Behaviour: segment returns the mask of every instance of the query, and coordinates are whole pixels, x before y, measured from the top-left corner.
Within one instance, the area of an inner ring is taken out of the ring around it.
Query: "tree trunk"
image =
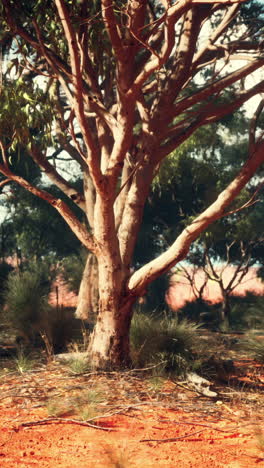
[[[130,343],[129,338],[130,326],[133,313],[133,305],[138,297],[127,295],[126,288],[127,279],[129,273],[122,270],[121,266],[118,268],[114,267],[107,255],[106,255],[98,259],[99,285],[99,310],[95,327],[92,333],[89,344],[88,351],[92,367],[98,369],[105,369],[124,368],[131,365],[130,352]]]
[[[229,326],[230,320],[230,309],[231,311],[230,305],[230,301],[229,296],[227,293],[223,293],[223,300],[220,311],[220,319],[222,324],[224,323],[228,326]]]
[[[90,340],[88,351],[92,367],[96,369],[106,369],[104,370],[126,368],[131,366],[130,349],[130,341],[129,337],[131,320],[133,313],[133,305],[135,301],[133,297],[121,310],[114,310],[110,307],[106,307],[101,309],[98,315],[97,321]]]
[[[75,313],[76,318],[88,321],[94,323],[96,319],[98,312],[99,295],[98,288],[98,265],[96,257],[91,253],[89,253],[87,258],[85,267],[82,278],[78,295],[78,299],[77,306]]]

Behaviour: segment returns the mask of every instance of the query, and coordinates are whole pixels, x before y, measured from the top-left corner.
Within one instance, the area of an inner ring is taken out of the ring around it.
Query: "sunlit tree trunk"
[[[94,368],[102,368],[106,369],[113,368],[123,368],[131,365],[129,335],[131,320],[133,312],[133,305],[136,299],[134,296],[125,296],[125,289],[126,277],[119,271],[113,270],[111,265],[107,263],[104,259],[99,260],[99,310],[95,327],[91,336],[88,352],[91,364]]]

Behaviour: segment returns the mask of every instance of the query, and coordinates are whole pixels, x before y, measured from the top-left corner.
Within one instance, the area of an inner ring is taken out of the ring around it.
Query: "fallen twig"
[[[160,439],[142,439],[138,442],[159,442],[161,443],[172,442],[185,439],[197,434],[199,434],[205,431],[206,429],[202,430],[201,430],[190,433],[183,436],[178,437],[174,438]]]
[[[143,402],[135,404],[128,405],[124,405],[119,409],[108,413],[100,414],[94,417],[89,419],[89,421],[95,421],[99,419],[110,417],[115,415],[124,413],[133,409],[137,409],[137,407],[145,405],[149,405],[153,404],[153,402],[149,402],[145,401],[147,402]],[[157,402],[154,402],[154,406],[155,404]]]
[[[96,429],[102,430],[108,432],[115,430],[113,429],[107,428],[94,424],[91,423],[87,421],[80,421],[80,420],[64,418],[52,417],[53,418],[48,418],[41,420],[33,421],[22,423],[18,426],[18,429],[22,427],[28,427],[55,423],[61,424],[66,423],[74,424],[82,426],[90,427]]]
[[[234,428],[227,430],[225,430],[213,427],[213,426],[205,424],[192,422],[179,422],[166,419],[162,419],[162,420],[159,419],[158,421],[162,423],[164,422],[169,423],[180,425],[186,425],[199,426],[207,428],[220,432],[227,433],[231,433],[235,430],[237,430],[240,428]],[[245,427],[244,425],[243,427]]]

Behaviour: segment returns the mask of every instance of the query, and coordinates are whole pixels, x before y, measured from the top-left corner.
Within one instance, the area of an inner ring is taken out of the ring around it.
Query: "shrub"
[[[244,350],[251,356],[256,360],[264,364],[264,341],[262,336],[259,336],[255,335],[253,331],[251,331],[245,336],[244,340],[241,340],[241,346],[243,350]]]
[[[191,321],[196,322],[200,320],[205,328],[214,329],[218,329],[219,325],[219,311],[218,313],[219,304],[212,304],[202,299],[198,299],[194,301],[187,301],[184,306],[179,310],[180,316],[184,317]]]
[[[228,323],[221,321],[219,311],[222,307],[221,303],[211,304],[205,301],[199,300],[191,302],[187,302],[179,311],[180,315],[194,321],[200,320],[203,324],[204,327],[213,330],[218,330],[226,332],[230,329],[237,330],[247,330],[253,328],[257,329],[264,327],[264,318],[263,313],[264,301],[264,297],[248,291],[245,296],[232,295],[230,298],[230,303],[231,309]]]
[[[0,264],[0,304],[4,303],[3,302],[3,292],[5,285],[6,282],[8,278],[8,275],[13,271],[13,267],[4,261],[1,261]]]
[[[19,373],[20,372],[22,374],[25,372],[32,370],[32,368],[36,365],[36,361],[29,356],[25,355],[23,351],[21,350],[19,351],[18,352],[17,356],[14,360],[15,366]]]
[[[169,274],[164,274],[151,283],[148,287],[146,295],[139,301],[138,308],[139,311],[147,314],[150,309],[153,315],[160,315],[164,311],[168,311],[169,308],[166,301],[166,292],[169,286],[169,278],[170,278]]]
[[[233,329],[239,330],[264,328],[264,318],[263,314],[264,302],[264,297],[249,292],[244,296],[233,296],[231,299],[231,314],[230,321]]]
[[[197,334],[198,325],[185,320],[180,321],[176,318],[170,319],[166,317],[161,319],[136,313],[132,321],[130,338],[131,342],[132,355],[135,365],[142,366],[154,365],[160,362],[162,367],[165,372],[184,373],[191,368],[195,358],[195,353],[201,349],[201,343]]]
[[[72,317],[61,309],[52,308],[48,303],[50,288],[54,273],[46,265],[42,263],[38,265],[35,263],[28,266],[28,270],[20,272],[14,272],[9,275],[4,291],[5,311],[6,317],[13,328],[17,329],[28,344],[35,345],[42,343],[41,336],[47,341],[52,349],[56,352],[65,349],[67,344],[72,338],[74,330]]]
[[[79,321],[76,320],[73,315],[73,311],[65,308],[52,308],[50,307],[46,309],[45,320],[43,324],[44,328],[42,330],[47,337],[51,345],[54,352],[57,353],[65,351],[70,342],[75,338],[76,332],[78,335],[81,333]],[[77,330],[76,321],[78,324],[78,328]]]
[[[79,375],[79,374],[83,374],[87,373],[90,369],[89,363],[87,360],[87,358],[81,357],[69,359],[68,366],[68,367],[71,373]]]
[[[14,328],[18,329],[20,333],[30,341],[34,340],[35,331],[49,307],[48,302],[48,293],[47,284],[43,282],[40,274],[36,271],[26,271],[24,272],[14,272],[8,276],[4,293],[4,299],[6,307],[6,312],[8,320],[9,320]]]

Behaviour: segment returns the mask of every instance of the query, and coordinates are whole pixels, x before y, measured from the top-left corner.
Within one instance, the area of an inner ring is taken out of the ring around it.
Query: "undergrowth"
[[[249,355],[257,361],[263,364],[264,364],[264,342],[263,337],[261,337],[255,334],[254,331],[249,331],[243,340],[241,340],[241,345],[242,349],[246,351]]]
[[[16,370],[20,373],[22,374],[25,372],[32,370],[36,365],[36,360],[31,357],[23,352],[23,350],[19,350],[21,351],[18,351],[17,357],[14,358],[14,362]]]
[[[98,416],[101,412],[100,405],[104,400],[104,394],[100,387],[94,386],[96,387],[90,389],[78,392],[73,393],[69,393],[63,398],[50,398],[48,401],[46,406],[49,416],[62,417],[60,416],[73,415],[83,421],[88,421]]]
[[[36,346],[45,345],[49,355],[55,352],[60,352],[65,349],[68,343],[72,339],[73,333],[73,319],[64,309],[57,307],[51,307],[49,303],[49,294],[51,289],[51,285],[54,275],[45,264],[30,264],[25,271],[13,272],[9,275],[6,281],[3,296],[5,307],[2,312],[5,319],[13,328],[17,330],[21,341],[23,340],[25,345],[31,347]]]
[[[136,367],[141,367],[157,365],[156,369],[158,373],[166,372],[172,372],[179,375],[184,374],[194,367],[199,351],[203,348],[197,332],[200,326],[184,319],[179,321],[177,317],[170,319],[166,317],[159,318],[140,314],[135,314],[131,326],[130,338],[131,344],[131,351],[133,362]]]
[[[81,357],[75,357],[77,358],[73,358],[68,361],[67,366],[70,372],[77,375],[86,373],[90,370],[90,366],[88,360],[87,362],[87,358]]]

